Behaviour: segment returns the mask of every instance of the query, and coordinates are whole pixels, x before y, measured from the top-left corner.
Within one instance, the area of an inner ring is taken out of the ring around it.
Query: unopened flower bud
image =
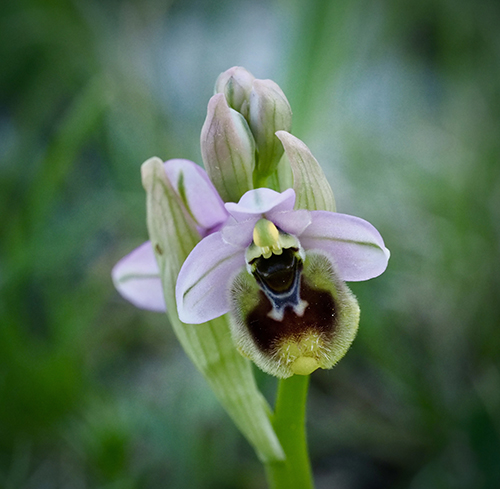
[[[245,119],[241,114],[229,107],[224,94],[216,94],[209,100],[207,116],[201,132],[201,151],[206,171],[224,201],[238,201],[241,196],[252,187],[252,176],[255,165],[255,142]]]
[[[275,134],[279,130],[290,131],[292,122],[292,112],[288,101],[285,95],[279,86],[271,80],[254,80],[249,102],[249,113],[248,117],[250,128],[257,144],[258,154],[258,161],[256,172],[264,178],[270,175],[275,171],[283,152],[283,147]]]
[[[224,93],[229,106],[246,117],[248,112],[248,101],[252,88],[252,84],[255,78],[252,74],[242,67],[236,66],[220,74],[215,85],[215,93]]]

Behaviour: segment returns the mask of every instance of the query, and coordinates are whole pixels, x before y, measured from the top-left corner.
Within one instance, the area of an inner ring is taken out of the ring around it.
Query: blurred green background
[[[314,373],[309,400],[309,442],[318,489],[479,489],[500,488],[500,3],[496,1],[439,0],[407,1],[247,0],[191,1],[7,0],[0,5],[0,487],[5,489],[168,488],[258,489],[265,487],[264,473],[252,452],[183,353],[163,315],[137,310],[115,292],[109,274],[114,263],[147,238],[144,197],[139,174],[140,164],[150,156],[190,158],[200,163],[199,134],[217,74],[234,65],[243,65],[257,77],[274,79],[285,90],[294,111],[294,134],[305,141],[323,166],[335,192],[339,211],[363,217],[378,227],[393,255],[386,274],[370,282],[351,284],[362,308],[361,331],[350,352],[334,370]],[[258,372],[258,380],[272,403],[275,381]]]

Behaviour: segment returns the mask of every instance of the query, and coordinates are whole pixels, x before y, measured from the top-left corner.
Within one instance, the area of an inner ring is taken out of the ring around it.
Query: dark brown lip
[[[328,341],[334,333],[337,322],[336,306],[333,296],[329,291],[316,289],[303,280],[300,287],[300,297],[308,303],[303,315],[298,316],[290,306],[285,307],[283,321],[278,321],[269,316],[272,309],[272,304],[264,292],[260,291],[260,299],[258,305],[245,317],[245,323],[256,346],[264,353],[272,355],[284,341],[294,339],[299,340],[302,336],[315,332]]]

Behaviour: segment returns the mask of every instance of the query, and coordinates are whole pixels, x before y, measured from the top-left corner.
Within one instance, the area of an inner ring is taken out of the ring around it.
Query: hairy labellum
[[[298,295],[302,308],[295,307],[293,301],[284,306],[280,314],[276,314],[276,310],[269,293],[248,272],[241,272],[236,278],[231,289],[232,332],[237,346],[242,353],[253,361],[265,372],[283,378],[296,374],[308,375],[318,368],[331,368],[342,358],[350,346],[356,335],[359,319],[359,308],[355,297],[344,283],[337,277],[331,260],[325,255],[315,252],[307,252],[303,270],[299,274],[299,285]]]
[[[345,354],[356,334],[359,317],[357,301],[343,282],[337,278],[332,262],[327,256],[313,252],[305,253],[297,238],[278,229],[274,223],[261,217],[255,224],[252,242],[246,252],[247,270],[237,276],[231,288],[231,308],[233,320],[233,335],[237,346],[244,355],[250,358],[264,371],[283,378],[296,374],[308,375],[318,368],[330,368]]]

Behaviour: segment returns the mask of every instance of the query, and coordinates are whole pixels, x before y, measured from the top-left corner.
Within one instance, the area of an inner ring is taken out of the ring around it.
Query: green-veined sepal
[[[295,205],[295,209],[323,210],[335,212],[336,208],[333,192],[322,169],[307,146],[298,138],[285,131],[278,131],[276,135],[282,143],[284,148],[285,154],[291,165],[293,176],[293,187],[297,195],[297,199]]]
[[[223,316],[201,325],[186,325],[178,319],[174,290],[178,274],[182,264],[192,249],[200,239],[194,224],[184,210],[180,199],[167,179],[160,159],[152,158],[144,163],[142,167],[143,185],[147,193],[147,215],[148,229],[157,260],[162,280],[168,315],[177,337],[188,355],[207,380],[216,396],[243,434],[255,448],[260,458],[264,461],[283,459],[284,455],[269,419],[270,408],[255,384],[250,362],[237,352],[231,340],[227,316]]]

